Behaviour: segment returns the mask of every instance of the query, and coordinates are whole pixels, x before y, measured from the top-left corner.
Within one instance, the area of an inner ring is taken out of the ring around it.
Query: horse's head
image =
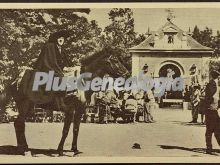
[[[81,60],[81,65],[82,63],[81,69],[81,73],[88,72],[92,73],[93,75],[93,77],[104,77],[104,75],[108,74],[110,77],[115,78],[122,77],[126,78],[130,76],[130,73],[128,69],[122,59],[122,54],[121,50],[109,47],[107,47],[103,49],[98,51],[95,53]],[[86,99],[89,103],[90,97],[92,95],[93,91],[87,91],[85,94]]]
[[[128,77],[130,74],[126,67],[124,65],[120,58],[119,59],[116,55],[112,55],[105,61],[106,65],[105,69],[108,74],[112,75],[112,77]]]
[[[122,55],[123,54],[119,51],[121,50],[110,48],[112,47],[108,47],[101,50],[86,58],[81,61],[82,65],[82,71],[85,72],[89,72],[93,73],[94,77],[97,76],[103,77],[105,74],[109,74],[110,76],[114,78],[119,77],[126,77],[130,76],[130,74],[127,67],[125,66],[123,61],[121,57]]]

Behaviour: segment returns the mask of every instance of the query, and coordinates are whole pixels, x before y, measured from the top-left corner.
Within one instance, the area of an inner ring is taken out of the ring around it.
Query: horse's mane
[[[81,61],[80,61],[82,65],[86,65],[92,61],[99,59],[100,59],[110,56],[108,55],[110,54],[106,53],[106,49],[99,49],[94,52],[81,59]]]
[[[106,47],[100,50],[98,50],[94,53],[89,55],[81,60],[82,67],[82,71],[87,71],[97,73],[97,75],[100,76],[98,72],[102,68],[101,74],[106,74],[106,73],[113,77],[123,76],[125,75],[123,74],[128,75],[130,69],[125,65],[125,63],[121,57],[123,52],[119,49],[110,47]],[[118,68],[118,69],[115,69],[115,67]]]

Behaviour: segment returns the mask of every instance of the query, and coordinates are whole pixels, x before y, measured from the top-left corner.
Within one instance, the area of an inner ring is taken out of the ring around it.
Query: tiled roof
[[[161,50],[159,51],[167,50],[171,50],[176,51],[174,50],[181,51],[212,51],[212,49],[208,47],[204,46],[199,43],[189,35],[174,24],[172,22],[168,22],[163,26],[156,32],[151,32],[151,35],[150,35],[141,43],[140,44],[129,49],[131,51],[129,52],[138,51],[148,51]],[[176,37],[174,40],[174,43],[170,44],[168,44],[168,40],[164,37],[167,36],[164,34],[170,34],[172,33],[177,36]]]

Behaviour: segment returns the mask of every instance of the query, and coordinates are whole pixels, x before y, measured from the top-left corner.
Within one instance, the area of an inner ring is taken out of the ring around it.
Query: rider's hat
[[[65,30],[61,30],[56,32],[51,34],[49,38],[49,42],[56,42],[58,38],[62,37],[67,38],[71,35],[70,34],[69,31]]]
[[[214,71],[210,71],[212,72],[210,73],[213,78],[216,79],[220,74],[220,72],[217,70],[212,70]]]

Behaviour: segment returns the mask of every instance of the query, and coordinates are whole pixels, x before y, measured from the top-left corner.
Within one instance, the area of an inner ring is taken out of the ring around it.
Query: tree
[[[17,10],[1,10],[0,13],[0,74],[1,72],[0,83],[3,82],[7,85],[8,80],[16,78],[26,67],[31,67],[34,61],[38,56],[40,52],[42,46],[44,42],[46,42],[50,34],[54,32],[62,29],[70,31],[70,36],[65,46],[66,48],[66,53],[73,65],[77,65],[78,59],[82,57],[87,55],[92,52],[98,47],[100,43],[99,39],[102,29],[98,27],[97,23],[94,21],[88,21],[86,17],[87,16],[79,15],[79,13],[85,13],[87,14],[91,11],[88,9],[21,9]]]
[[[203,45],[208,47],[212,47],[212,49],[214,45],[213,44],[213,33],[211,28],[206,27],[205,30],[201,31],[199,29],[196,25],[193,31],[192,37],[198,42]]]
[[[205,30],[201,31],[199,29],[197,26],[195,26],[192,37],[201,44],[208,47],[213,48],[214,52],[212,56],[213,57],[218,57],[220,53],[220,35],[219,31],[217,31],[217,35],[215,36],[213,36],[213,32],[211,28],[206,27]]]
[[[202,45],[209,47],[214,48],[213,42],[213,38],[212,33],[213,33],[211,28],[206,27],[205,30],[204,30],[200,32],[201,34],[201,41],[200,41]]]
[[[194,28],[192,36],[197,42],[201,43],[201,36],[199,28],[198,29],[197,24]]]
[[[220,68],[220,62],[218,58],[219,58],[220,52],[220,33],[218,30],[216,36],[213,36],[212,29],[211,29],[207,27],[202,31],[201,32],[197,26],[195,26],[192,37],[198,41],[201,44],[208,47],[212,48],[214,51],[212,57],[212,58],[209,63],[209,73],[214,70],[219,70]]]
[[[134,30],[134,22],[133,13],[131,9],[127,8],[113,8],[109,13],[109,18],[111,21],[110,25],[108,25],[104,30],[105,34],[105,45],[108,46],[110,45],[121,50],[121,58],[124,59],[124,64],[127,68],[127,69],[131,70],[131,57],[129,53],[128,49],[138,44],[144,40],[145,39],[144,35],[138,35]]]
[[[134,45],[137,45],[144,41],[146,38],[147,37],[143,34],[139,34],[138,36],[137,34],[134,42]]]
[[[130,48],[133,44],[135,39],[136,34],[134,31],[134,22],[133,13],[131,9],[127,8],[124,9],[120,8],[113,8],[109,13],[109,19],[111,20],[111,24],[106,27],[104,31],[108,37],[110,37],[113,46],[116,46],[121,48],[124,49]]]
[[[217,30],[217,35],[213,37],[213,44],[212,42],[213,46],[214,52],[213,54],[213,57],[218,58],[219,58],[220,54],[220,32],[218,31]]]

